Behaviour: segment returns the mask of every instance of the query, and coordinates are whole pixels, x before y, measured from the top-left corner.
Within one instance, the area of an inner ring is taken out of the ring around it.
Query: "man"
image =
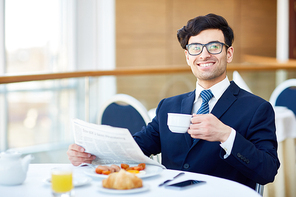
[[[186,26],[179,30],[177,34],[179,42],[185,51],[186,60],[193,73],[197,78],[196,91],[164,99],[159,104],[156,111],[156,116],[148,126],[135,134],[134,138],[143,152],[147,155],[162,153],[162,164],[169,169],[174,169],[207,174],[236,181],[255,189],[256,183],[265,184],[273,181],[280,164],[277,155],[277,144],[275,130],[274,112],[272,106],[265,100],[241,89],[233,82],[229,82],[226,73],[227,63],[232,62],[234,50],[232,43],[234,38],[232,30],[224,18],[214,14],[210,14],[189,20]],[[192,123],[187,133],[183,134],[172,133],[167,126],[167,113],[174,113],[193,114]],[[92,162],[93,156],[83,152],[82,148],[76,145],[70,145],[68,152],[69,160],[75,165],[85,162]],[[204,90],[207,90],[206,97],[210,94],[209,101],[204,101]]]

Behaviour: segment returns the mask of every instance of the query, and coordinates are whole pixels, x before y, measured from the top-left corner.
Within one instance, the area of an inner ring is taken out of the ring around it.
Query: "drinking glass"
[[[53,168],[51,171],[51,183],[52,193],[54,197],[71,197],[72,193],[73,185],[72,170],[71,168],[57,167],[58,168]]]

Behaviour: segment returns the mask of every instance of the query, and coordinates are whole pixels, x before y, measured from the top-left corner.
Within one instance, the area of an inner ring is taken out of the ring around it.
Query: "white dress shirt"
[[[211,112],[217,102],[222,95],[228,87],[230,84],[228,77],[226,75],[226,78],[220,82],[209,88],[212,91],[213,95],[213,96],[209,102],[209,111]],[[224,155],[224,159],[226,159],[231,153],[236,133],[236,132],[233,128],[231,132],[231,133],[227,140],[219,145],[225,150],[226,154]],[[199,85],[197,80],[196,85],[196,94],[192,110],[192,114],[195,114],[198,110],[200,107],[202,103],[202,99],[200,95],[201,91],[205,89]]]

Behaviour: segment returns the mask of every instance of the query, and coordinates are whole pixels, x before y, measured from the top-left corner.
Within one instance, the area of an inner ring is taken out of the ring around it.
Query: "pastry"
[[[122,168],[119,172],[113,173],[108,176],[108,178],[103,180],[102,183],[103,187],[105,188],[121,190],[125,190],[130,189],[139,188],[143,186],[142,180],[140,178],[133,174],[128,172],[123,169]]]

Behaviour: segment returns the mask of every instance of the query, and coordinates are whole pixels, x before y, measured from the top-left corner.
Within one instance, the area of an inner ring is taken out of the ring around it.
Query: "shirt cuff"
[[[230,134],[228,138],[225,142],[220,144],[221,147],[225,150],[226,154],[224,155],[224,159],[226,159],[231,153],[234,142],[234,141],[236,135],[236,131],[233,129],[232,129]]]

